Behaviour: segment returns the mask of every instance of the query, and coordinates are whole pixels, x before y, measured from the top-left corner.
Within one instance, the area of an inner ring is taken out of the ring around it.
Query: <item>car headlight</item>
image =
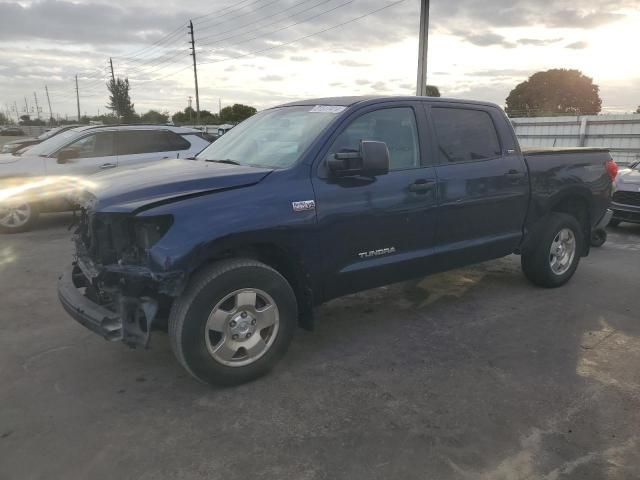
[[[161,216],[139,217],[135,217],[133,226],[135,237],[135,242],[137,246],[145,250],[149,250],[154,245],[164,236],[171,226],[173,222],[173,215],[159,215]]]

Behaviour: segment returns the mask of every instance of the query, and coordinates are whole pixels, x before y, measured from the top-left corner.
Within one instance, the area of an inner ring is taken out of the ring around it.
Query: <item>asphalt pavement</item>
[[[223,389],[198,384],[176,364],[165,333],[155,334],[149,352],[106,342],[71,320],[58,304],[55,279],[71,258],[69,214],[43,216],[42,224],[30,233],[0,237],[0,480],[57,479],[331,479],[627,479],[640,478],[640,226],[625,225],[609,231],[609,242],[583,259],[573,280],[563,288],[549,290],[533,287],[522,277],[516,256],[338,299],[318,309],[316,332],[299,331],[287,356],[271,374],[248,385]]]

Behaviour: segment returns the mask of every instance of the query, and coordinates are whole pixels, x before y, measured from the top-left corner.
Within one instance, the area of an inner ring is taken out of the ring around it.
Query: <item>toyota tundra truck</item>
[[[95,187],[78,198],[81,211],[75,237],[76,254],[58,283],[59,301],[73,319],[108,340],[146,348],[154,331],[166,329],[176,358],[195,379],[212,384],[238,384],[262,376],[285,354],[297,326],[312,330],[314,306],[339,296],[513,254],[520,255],[523,274],[538,287],[560,287],[574,275],[581,257],[588,255],[590,232],[609,223],[612,182],[618,169],[606,149],[522,150],[508,118],[496,104],[426,97],[345,97],[300,101],[265,110],[238,125],[193,158],[171,160],[92,177]]]

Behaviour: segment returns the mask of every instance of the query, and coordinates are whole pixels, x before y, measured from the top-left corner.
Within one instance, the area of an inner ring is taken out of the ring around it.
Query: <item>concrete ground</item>
[[[583,261],[571,284],[553,291],[532,287],[521,275],[517,256],[408,283],[378,289],[334,301],[319,309],[316,333],[299,332],[286,358],[269,376],[247,385],[229,389],[210,388],[195,382],[175,363],[165,334],[154,335],[151,351],[130,350],[121,345],[107,343],[71,320],[58,304],[55,288],[57,275],[71,259],[67,214],[45,217],[43,224],[31,233],[0,238],[0,480],[57,479],[406,479],[628,479],[640,477],[640,226],[624,225],[611,231],[609,241]]]

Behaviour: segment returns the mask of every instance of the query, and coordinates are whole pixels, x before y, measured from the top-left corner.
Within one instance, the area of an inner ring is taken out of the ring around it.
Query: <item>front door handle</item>
[[[435,186],[436,182],[432,180],[419,179],[417,180],[409,186],[409,191],[420,194],[424,194],[428,192]]]
[[[100,166],[100,169],[106,169],[115,168],[117,165],[114,163],[105,163]]]

